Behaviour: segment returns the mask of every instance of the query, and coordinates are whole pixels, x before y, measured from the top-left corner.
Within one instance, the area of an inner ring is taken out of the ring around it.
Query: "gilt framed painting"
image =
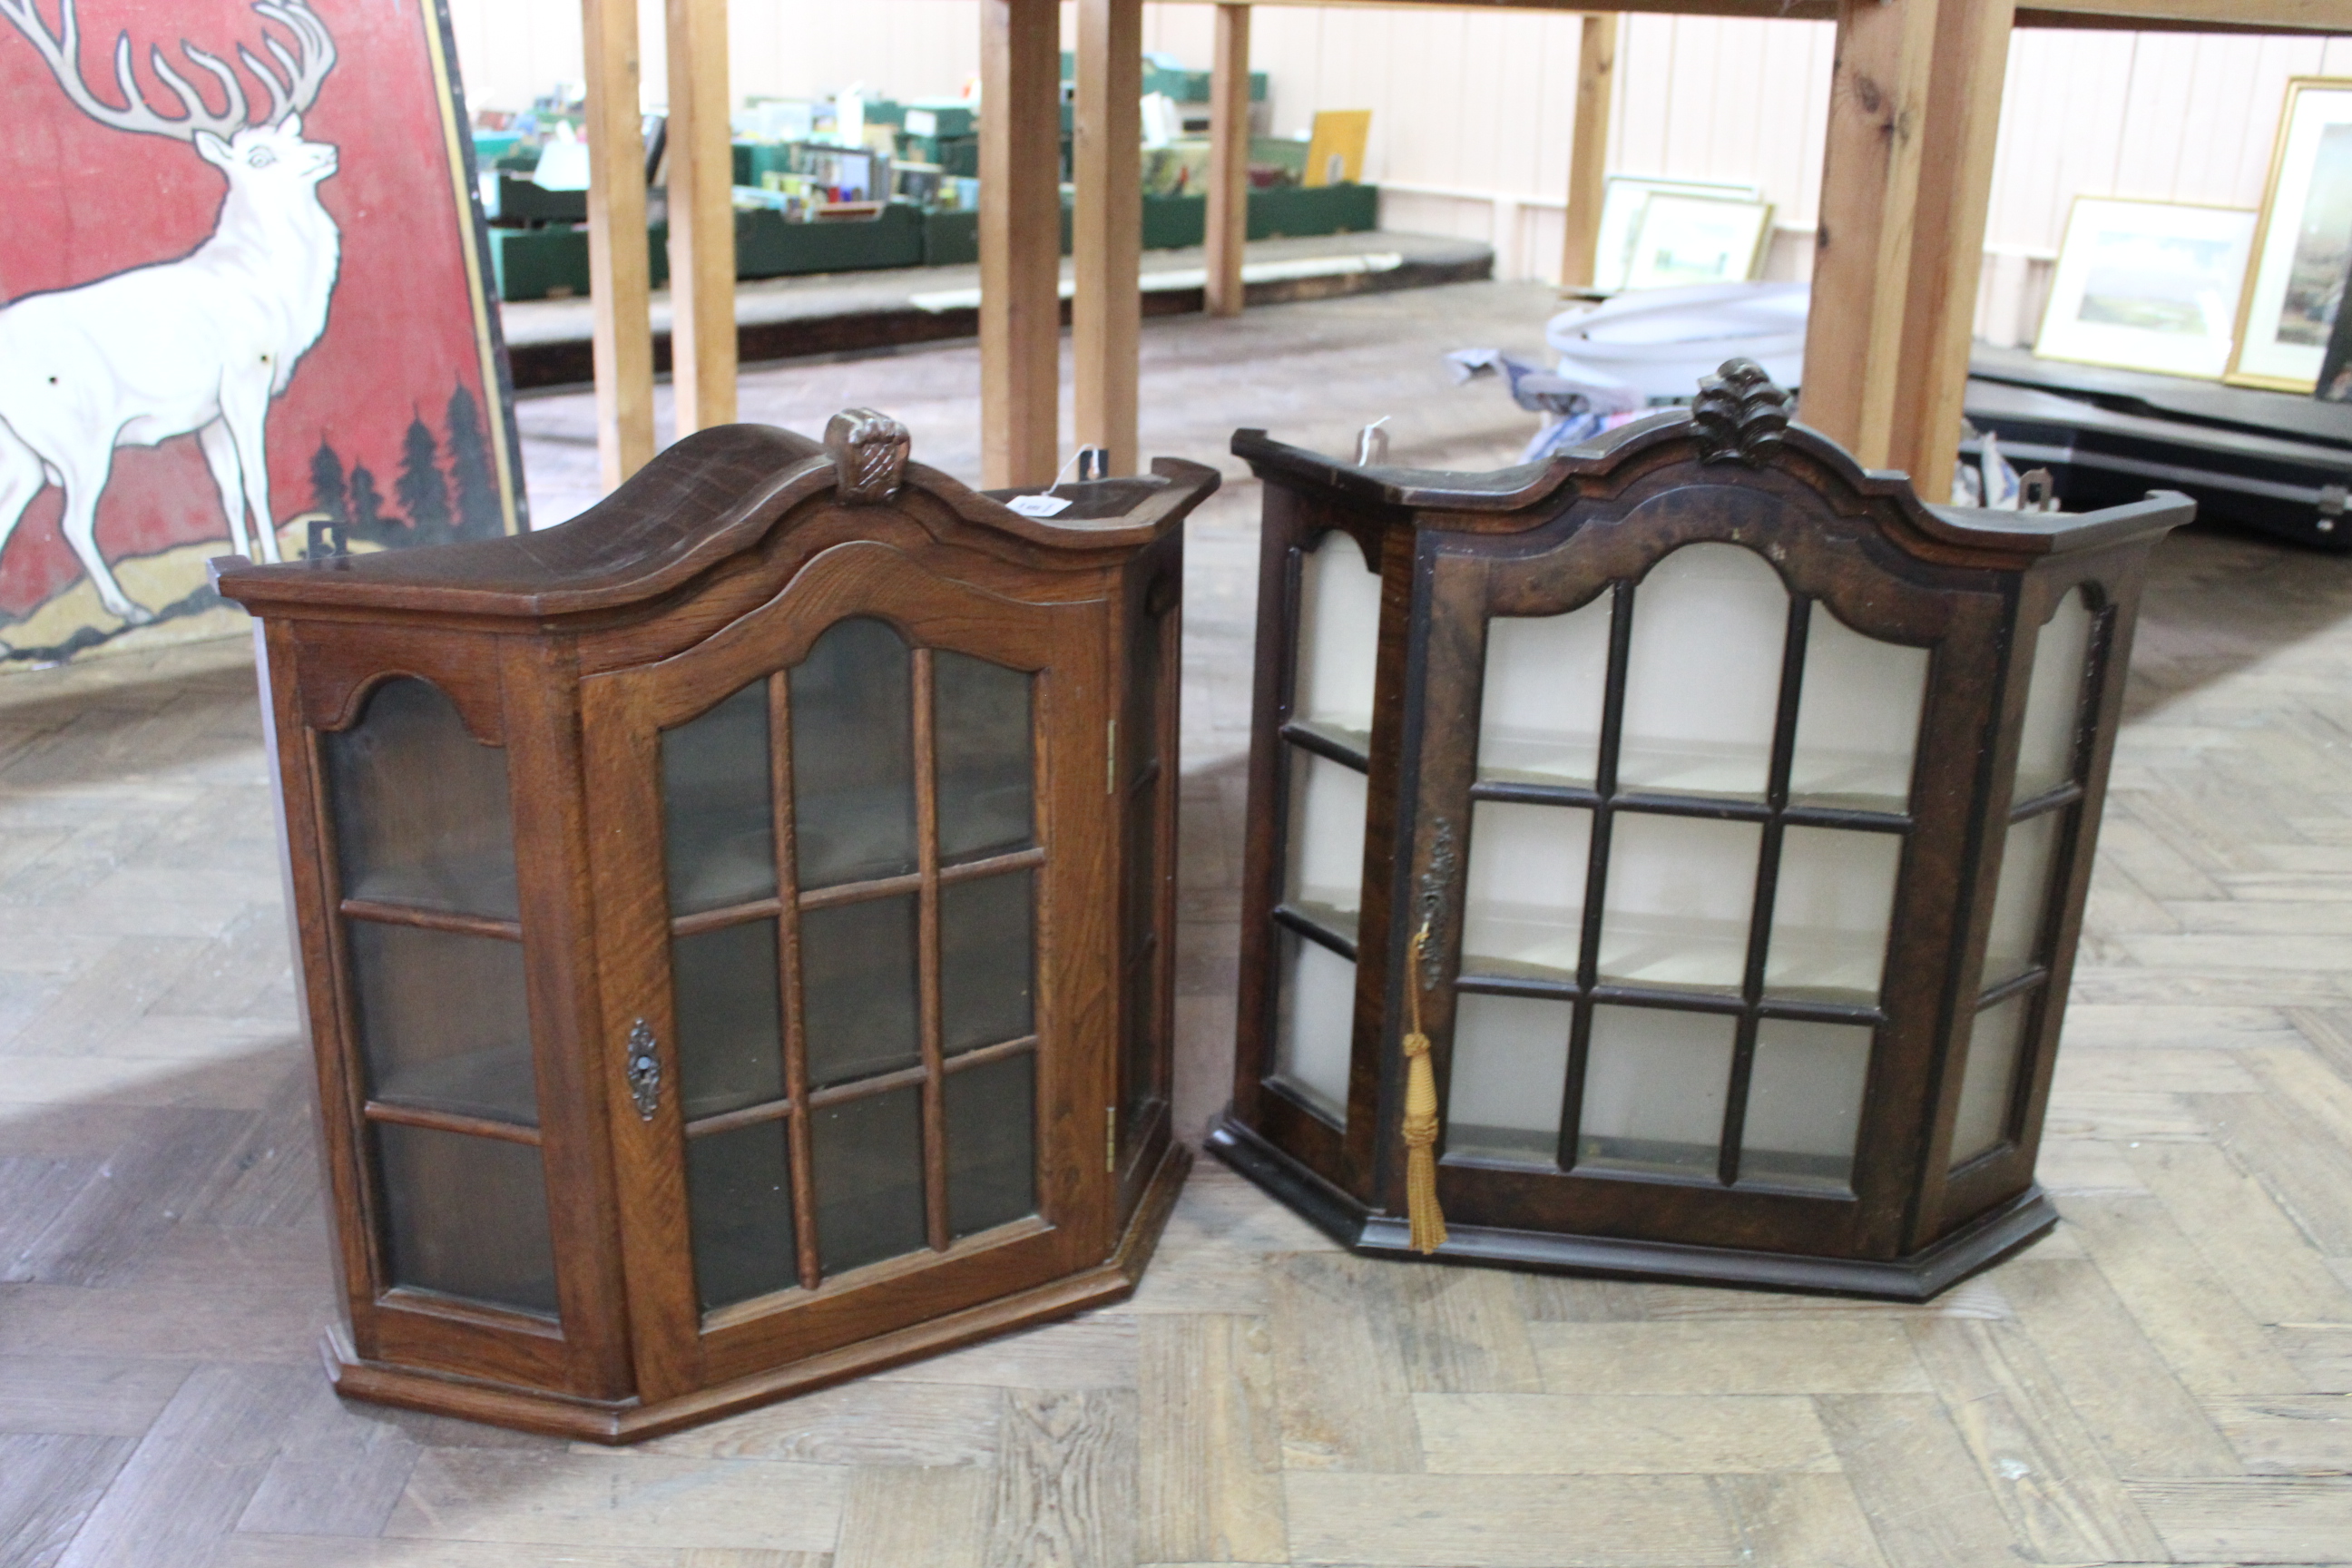
[[[0,670],[242,630],[247,621],[208,587],[205,562],[231,552],[261,560],[496,536],[526,527],[517,443],[446,18],[436,0],[0,0],[0,98],[10,109],[0,160],[8,221],[0,225]]]
[[[2236,384],[2306,394],[2315,390],[2352,258],[2352,79],[2307,78],[2291,80],[2277,137],[2250,276],[2239,310],[2237,345],[2225,379]]]
[[[2072,209],[2034,347],[2039,357],[2206,379],[2219,378],[2227,366],[2256,222],[2252,211],[2200,205],[2077,196]]]

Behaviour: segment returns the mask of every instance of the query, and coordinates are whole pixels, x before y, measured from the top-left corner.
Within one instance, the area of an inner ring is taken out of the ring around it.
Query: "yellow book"
[[[1319,110],[1315,114],[1303,184],[1309,187],[1360,183],[1372,111],[1366,110]]]

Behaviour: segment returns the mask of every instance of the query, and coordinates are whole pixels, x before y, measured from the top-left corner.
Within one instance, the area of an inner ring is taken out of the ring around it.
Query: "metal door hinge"
[[[1117,1170],[1118,1134],[1117,1114],[1118,1108],[1114,1104],[1106,1107],[1106,1172],[1115,1173]]]
[[[659,1109],[661,1066],[656,1049],[656,1040],[646,1021],[641,1018],[635,1021],[627,1040],[625,1076],[641,1121],[651,1122]]]
[[[1116,791],[1117,755],[1117,735],[1118,721],[1114,718],[1108,721],[1106,764],[1106,795],[1113,795]]]

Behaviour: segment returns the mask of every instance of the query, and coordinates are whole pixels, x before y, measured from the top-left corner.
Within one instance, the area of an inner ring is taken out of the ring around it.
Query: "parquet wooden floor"
[[[2158,552],[2042,1169],[2066,1223],[2025,1256],[1917,1309],[1354,1260],[1213,1163],[1197,1171],[1141,1293],[1128,1305],[619,1453],[336,1403],[314,1353],[329,1295],[250,677],[238,647],[0,679],[0,1566],[16,1568],[924,1568],[1210,1563],[1984,1568],[2000,1563],[2352,1563],[2352,563],[2194,532]],[[1478,340],[1532,347],[1542,292],[1480,286],[1164,324],[1146,333],[1154,451],[1217,452],[1232,425],[1258,422],[1336,451],[1352,425],[1395,409],[1401,460],[1466,465],[1507,457],[1524,424],[1490,389],[1447,390],[1433,354]],[[1183,1110],[1195,1128],[1218,1099],[1228,1046],[1255,492],[1237,484],[1195,524],[1188,614]],[[845,402],[917,409],[917,456],[968,470],[968,349],[747,377],[747,414],[808,427]],[[530,405],[534,471],[563,479],[562,437],[584,420],[577,400]]]

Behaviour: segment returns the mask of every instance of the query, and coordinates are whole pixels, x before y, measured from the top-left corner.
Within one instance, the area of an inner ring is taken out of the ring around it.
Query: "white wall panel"
[[[1368,177],[1422,188],[1385,198],[1386,224],[1495,241],[1520,276],[1557,277],[1564,195],[1581,20],[1569,13],[1261,6],[1253,18],[1253,66],[1270,74],[1271,126],[1278,134],[1305,131],[1317,109],[1371,109]],[[2352,74],[2352,39],[2204,37],[2187,34],[2020,32],[2012,47],[1987,236],[1990,253],[2031,258],[2055,252],[2074,196],[2089,194],[2254,207],[2260,201],[2286,81],[2294,75]],[[1756,182],[1777,208],[1771,276],[1810,272],[1801,233],[1816,221],[1834,37],[1829,24],[1643,16],[1622,17],[1610,163],[1613,172]],[[977,15],[970,0],[734,0],[733,93],[822,96],[856,81],[891,97],[953,96],[978,71]],[[470,100],[509,109],[581,72],[577,0],[449,0]],[[1212,14],[1206,4],[1147,5],[1145,45],[1204,68],[1211,53]],[[648,97],[664,96],[659,0],[641,0]],[[2035,293],[2013,266],[2000,274],[2004,303],[1989,324],[2000,336]],[[1065,5],[1065,40],[1074,37],[1074,7]],[[1485,198],[1516,198],[1516,212]]]

